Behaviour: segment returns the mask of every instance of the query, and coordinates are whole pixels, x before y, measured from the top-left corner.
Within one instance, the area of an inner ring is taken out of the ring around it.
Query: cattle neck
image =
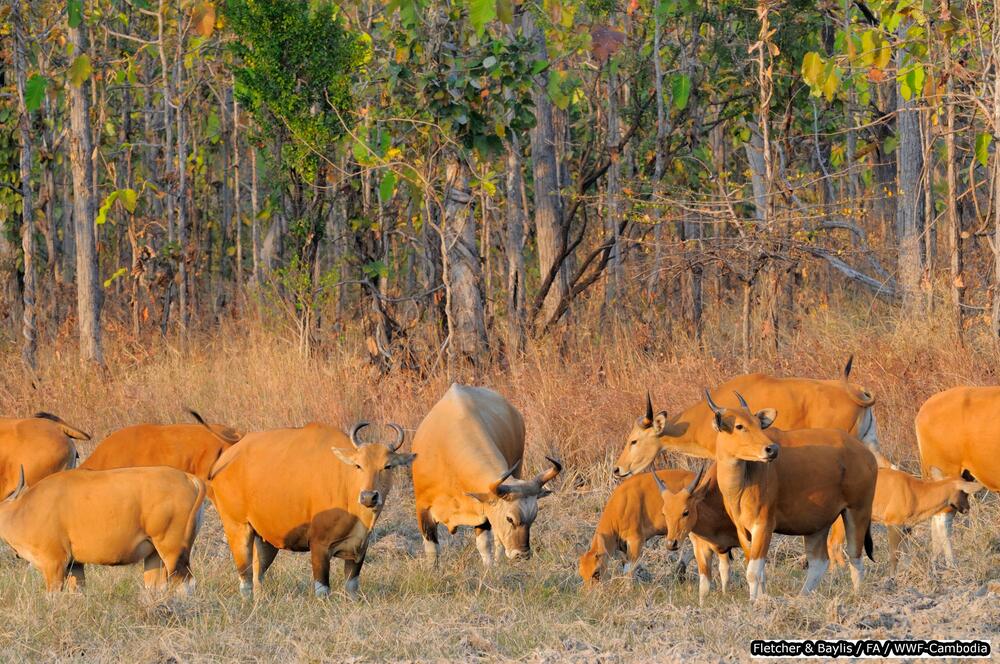
[[[775,462],[752,461],[744,460],[732,455],[726,454],[722,449],[717,449],[716,459],[717,465],[717,480],[719,488],[724,497],[734,498],[738,499],[749,486],[762,486],[766,483],[769,471],[769,466]]]
[[[915,478],[908,478],[914,499],[911,507],[903,522],[890,525],[914,525],[920,523],[950,506],[952,496],[961,488],[964,480],[951,478],[943,480],[922,481]],[[880,514],[881,520],[885,521],[885,515]]]
[[[700,402],[683,411],[672,419],[660,438],[661,448],[707,459],[715,459],[715,431],[708,427],[709,436],[705,436],[706,424],[711,416],[711,412],[704,403]],[[704,409],[708,414],[700,412]]]

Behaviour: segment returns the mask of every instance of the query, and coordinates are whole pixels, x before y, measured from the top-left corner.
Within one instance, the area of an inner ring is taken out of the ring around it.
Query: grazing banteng
[[[54,474],[26,489],[23,472],[17,488],[0,506],[0,537],[43,574],[48,592],[63,589],[68,573],[72,577],[66,585],[70,590],[83,589],[85,564],[116,565],[145,562],[144,582],[147,588],[164,584],[168,580],[186,590],[192,582],[189,565],[190,553],[199,525],[206,487],[201,478],[163,466],[86,472],[66,471]]]
[[[206,423],[197,412],[190,410],[190,414],[197,420],[198,424],[177,424],[165,425],[143,424],[131,426],[115,431],[99,443],[87,459],[80,465],[81,469],[101,470],[105,469],[142,466],[169,466],[192,474],[206,480],[212,467],[224,451],[241,439],[241,433],[227,426]]]
[[[90,435],[69,425],[58,417],[41,411],[31,418],[23,419],[0,418],[0,496],[7,496],[19,482],[19,469],[23,466],[27,485],[32,486],[44,477],[75,466],[79,456],[72,439],[89,441]]]
[[[330,561],[333,556],[344,560],[345,588],[350,597],[356,596],[371,531],[392,486],[391,468],[410,464],[415,455],[396,453],[405,438],[401,426],[390,424],[398,436],[391,445],[361,442],[357,435],[369,423],[360,421],[347,435],[335,428],[314,422],[300,429],[280,429],[249,434],[221,455],[210,475],[211,489],[239,576],[241,594],[248,597],[259,588],[278,550],[310,551],[315,595],[328,596],[330,589]]]
[[[890,557],[890,574],[896,572],[898,558],[897,554],[904,530],[923,522],[945,511],[963,513],[969,510],[968,496],[980,490],[983,485],[958,478],[950,478],[942,480],[924,480],[893,468],[879,467],[872,512],[873,521],[887,525]],[[837,545],[843,542],[844,534],[838,523],[831,531],[831,545],[836,541]],[[840,559],[834,557],[835,562],[840,563]]]
[[[661,498],[656,482],[662,479],[665,484],[678,490],[689,483],[694,476],[691,471],[676,469],[656,471],[656,481],[653,473],[641,473],[622,482],[611,494],[602,512],[588,551],[579,558],[578,570],[585,586],[590,586],[607,578],[607,567],[609,558],[625,557],[625,573],[633,572],[642,552],[644,543],[651,538],[664,535],[666,531],[661,508]]]
[[[840,516],[844,517],[854,589],[859,589],[863,574],[862,548],[871,556],[870,520],[878,467],[875,458],[863,443],[846,432],[830,429],[810,429],[785,432],[770,428],[777,414],[770,408],[752,413],[741,395],[736,395],[741,407],[736,409],[718,407],[706,389],[706,400],[714,415],[713,424],[718,433],[716,448],[717,479],[726,510],[734,523],[748,562],[746,572],[752,601],[764,592],[766,556],[773,533],[804,536],[809,568],[801,593],[808,594],[815,589],[829,565],[827,538],[831,525]]]
[[[719,488],[715,464],[706,471],[704,466],[697,475],[691,473],[691,479],[681,487],[673,487],[657,480],[660,496],[660,509],[666,531],[666,546],[671,550],[676,550],[684,537],[690,536],[694,547],[699,574],[699,604],[703,602],[710,589],[711,569],[711,558],[713,554],[717,557],[722,591],[726,593],[730,572],[730,550],[740,545],[736,528],[725,507],[723,497]]]
[[[978,482],[991,491],[1000,491],[1000,437],[995,422],[995,415],[1000,409],[1000,387],[957,387],[939,393],[929,398],[920,408],[915,419],[916,436],[923,477],[932,479],[959,478]],[[931,531],[935,552],[943,551],[947,564],[954,565],[954,555],[951,542],[951,534],[954,511],[948,510],[934,516]]]
[[[869,391],[849,382],[853,357],[847,361],[841,379],[823,380],[804,378],[782,378],[759,374],[740,375],[714,389],[723,405],[736,407],[736,400],[730,396],[738,391],[756,402],[770,404],[777,409],[780,427],[785,430],[824,428],[840,429],[855,435],[873,449],[878,449],[876,422],[871,410],[875,400]],[[698,402],[673,418],[669,418],[666,411],[655,413],[647,393],[646,414],[637,420],[613,469],[615,476],[622,477],[645,470],[662,450],[672,450],[699,457],[713,459],[715,454],[716,433],[713,428],[714,415],[704,402]]]
[[[453,534],[459,526],[475,527],[476,544],[485,566],[491,565],[494,553],[493,531],[498,539],[495,555],[499,557],[505,549],[509,559],[530,559],[530,528],[537,515],[538,499],[552,493],[544,486],[561,472],[561,465],[549,457],[552,467],[530,480],[519,479],[524,450],[525,428],[521,414],[502,396],[489,389],[453,384],[422,421],[414,437],[413,449],[418,456],[412,467],[417,517],[427,556],[436,564],[438,556],[437,524],[441,523]]]

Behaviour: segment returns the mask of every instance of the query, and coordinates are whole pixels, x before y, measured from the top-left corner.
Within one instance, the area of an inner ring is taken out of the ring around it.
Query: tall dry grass
[[[990,344],[973,338],[963,347],[934,320],[900,321],[847,305],[837,310],[816,307],[791,330],[784,330],[781,347],[743,366],[736,340],[736,311],[712,311],[703,349],[662,321],[582,324],[560,341],[530,345],[522,357],[508,357],[480,371],[475,381],[504,393],[524,414],[528,432],[528,471],[542,467],[542,454],[557,454],[567,465],[555,495],[547,499],[532,534],[537,556],[523,565],[505,563],[484,575],[469,535],[446,536],[440,571],[429,570],[421,558],[409,484],[403,475],[378,526],[362,579],[362,600],[352,604],[341,596],[325,602],[312,598],[307,557],[281,553],[264,597],[252,604],[239,600],[231,560],[214,513],[199,539],[193,562],[200,588],[190,600],[152,598],[141,595],[136,568],[93,570],[85,597],[46,597],[37,574],[0,547],[0,659],[115,661],[298,661],[484,659],[543,661],[745,659],[750,638],[979,636],[1000,630],[996,583],[1000,573],[1000,544],[995,529],[1000,510],[994,497],[980,498],[956,529],[961,569],[931,572],[926,526],[917,529],[898,579],[885,578],[884,533],[876,532],[877,558],[863,595],[850,594],[846,574],[830,575],[815,598],[792,598],[802,580],[799,540],[780,538],[770,559],[769,591],[775,597],[756,607],[747,605],[745,584],[699,608],[693,583],[675,583],[664,551],[653,545],[643,557],[649,582],[635,586],[616,580],[594,593],[581,593],[574,569],[612,485],[609,468],[649,389],[657,406],[674,413],[699,398],[701,389],[744,371],[819,377],[838,376],[848,355],[855,354],[853,378],[877,394],[876,412],[884,451],[905,467],[916,469],[912,422],[919,405],[931,394],[954,385],[995,383],[999,356]],[[263,325],[245,320],[224,322],[218,331],[139,344],[111,334],[106,373],[77,365],[71,339],[46,347],[38,373],[27,374],[12,348],[0,354],[0,402],[7,417],[49,410],[100,438],[129,423],[186,421],[183,406],[192,406],[208,417],[249,431],[321,420],[346,427],[358,418],[399,422],[411,431],[451,382],[442,367],[426,376],[398,372],[382,377],[368,361],[361,338],[350,330],[326,337],[309,360],[299,356],[295,344]]]

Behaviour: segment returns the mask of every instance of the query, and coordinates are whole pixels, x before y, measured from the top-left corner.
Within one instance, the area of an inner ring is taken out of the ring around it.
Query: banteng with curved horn
[[[506,399],[491,390],[454,384],[424,418],[415,435],[413,447],[418,456],[413,466],[413,478],[418,522],[424,541],[425,552],[435,565],[438,557],[437,525],[441,523],[453,533],[460,526],[475,527],[478,549],[484,564],[488,566],[505,551],[509,559],[526,559],[530,557],[530,528],[537,515],[539,499],[552,493],[545,486],[562,471],[561,463],[546,456],[552,466],[529,480],[520,479],[524,449],[525,430],[522,416]],[[493,532],[499,541],[494,552]]]
[[[261,583],[278,550],[311,552],[315,594],[325,597],[330,591],[330,561],[333,556],[344,560],[345,588],[350,596],[356,596],[370,534],[392,486],[391,469],[411,464],[415,455],[397,453],[405,438],[402,427],[390,423],[397,436],[393,443],[363,442],[358,435],[370,423],[363,421],[354,425],[348,433],[316,422],[298,429],[282,429],[249,434],[220,457],[210,475],[214,498],[240,578],[240,591],[245,597],[260,589]]]

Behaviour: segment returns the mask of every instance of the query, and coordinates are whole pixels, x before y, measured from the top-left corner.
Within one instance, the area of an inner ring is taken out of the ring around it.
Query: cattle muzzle
[[[669,539],[665,541],[666,548],[670,551],[677,551],[679,547],[679,541],[676,539]]]
[[[764,462],[769,462],[773,461],[778,457],[779,449],[779,444],[771,443],[763,447],[762,453]]]
[[[530,549],[521,549],[517,550],[508,550],[508,557],[512,560],[528,560],[532,557],[532,553]]]
[[[627,472],[623,472],[620,467],[616,466],[613,469],[613,476],[618,479],[624,479],[628,477],[632,474],[631,471]]]
[[[383,498],[379,491],[362,491],[359,495],[358,501],[362,506],[373,509],[381,507]]]

